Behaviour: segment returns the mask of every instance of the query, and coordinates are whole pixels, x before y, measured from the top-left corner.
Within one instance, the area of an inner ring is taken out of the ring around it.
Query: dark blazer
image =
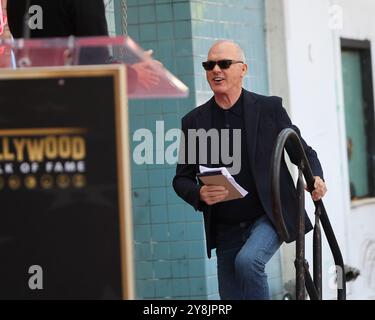
[[[278,97],[268,97],[249,92],[244,89],[244,117],[247,147],[249,155],[250,164],[260,200],[268,217],[274,223],[272,211],[271,186],[271,174],[270,170],[273,148],[279,133],[286,128],[293,128],[300,137],[314,176],[320,176],[323,180],[323,172],[316,153],[301,137],[299,129],[293,125],[286,111],[282,106],[282,99]],[[200,201],[200,186],[195,175],[199,172],[199,153],[198,151],[196,164],[178,164],[173,182],[173,186],[177,194],[197,210],[203,211],[208,257],[211,257],[211,249],[216,248],[214,230],[211,215],[211,207]],[[285,223],[292,240],[297,239],[296,224],[298,214],[298,205],[296,189],[284,159],[283,159],[280,171],[280,176],[282,207]],[[211,100],[188,113],[182,120],[182,130],[185,136],[185,146],[187,146],[187,135],[188,129],[203,129],[208,131],[211,127],[211,114],[213,98]],[[291,160],[295,165],[297,162],[296,153],[291,146],[287,144],[286,149]],[[306,232],[312,231],[312,225],[306,214]],[[208,154],[208,166],[210,166],[209,151]],[[210,148],[209,142],[206,148]]]
[[[30,5],[39,5],[43,10],[43,29],[39,30],[30,30],[30,38],[61,37],[67,37],[73,35],[78,37],[87,36],[106,36],[108,32],[103,0],[31,0]],[[26,10],[26,0],[10,0],[8,3],[7,11],[10,30],[14,38],[23,38],[24,15]]]

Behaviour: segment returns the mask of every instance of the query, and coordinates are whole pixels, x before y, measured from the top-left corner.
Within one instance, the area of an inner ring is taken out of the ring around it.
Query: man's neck
[[[215,100],[218,106],[223,109],[227,110],[231,108],[237,101],[240,97],[242,92],[242,87],[241,90],[240,90],[234,94],[215,94]]]

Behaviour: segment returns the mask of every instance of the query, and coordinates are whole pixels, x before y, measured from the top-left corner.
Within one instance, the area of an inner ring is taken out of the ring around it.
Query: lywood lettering
[[[67,136],[55,137],[57,136],[47,136],[49,137],[35,138],[21,138],[3,137],[0,141],[0,161],[16,161],[20,162],[24,161],[39,162],[43,162],[47,160],[65,159],[69,159],[77,161],[82,160],[86,157],[86,143],[84,138],[76,136],[71,137]]]

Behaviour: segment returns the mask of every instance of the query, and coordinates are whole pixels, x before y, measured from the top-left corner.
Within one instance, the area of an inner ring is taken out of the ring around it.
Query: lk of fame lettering
[[[22,129],[0,130],[0,190],[9,190],[13,191],[22,190],[30,190],[41,189],[45,190],[58,189],[84,188],[87,184],[86,169],[86,136],[87,130],[80,128],[44,128],[42,129]]]

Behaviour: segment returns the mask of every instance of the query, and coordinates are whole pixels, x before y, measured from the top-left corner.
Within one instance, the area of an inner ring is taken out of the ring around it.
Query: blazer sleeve
[[[310,146],[306,142],[302,137],[299,128],[293,124],[285,109],[282,105],[282,99],[278,97],[277,109],[276,116],[279,129],[279,132],[286,128],[291,128],[296,132],[300,139],[302,143],[303,148],[305,152],[314,176],[318,176],[324,180],[323,172],[322,167],[317,155],[316,151]],[[292,141],[288,141],[285,147],[287,151],[291,161],[296,165],[298,165],[299,159],[297,156],[297,151],[291,142]]]
[[[180,143],[179,159],[176,170],[176,174],[173,180],[173,187],[178,196],[188,203],[193,206],[196,211],[203,211],[207,206],[204,202],[200,200],[200,190],[201,186],[198,182],[196,177],[197,171],[196,172],[197,164],[189,164],[187,160],[188,144],[188,129],[192,129],[192,127],[189,127],[187,119],[182,118],[182,133]]]

